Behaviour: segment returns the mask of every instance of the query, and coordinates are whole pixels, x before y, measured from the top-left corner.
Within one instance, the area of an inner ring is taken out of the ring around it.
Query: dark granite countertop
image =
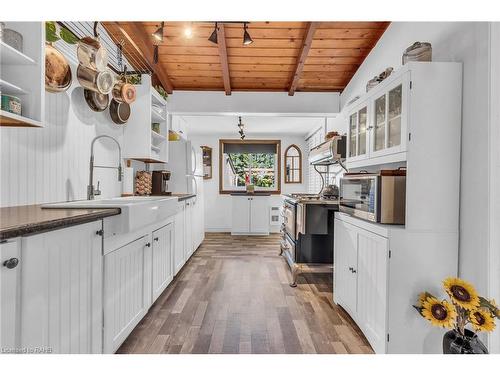
[[[178,201],[183,201],[191,198],[196,197],[196,194],[178,193],[173,193],[172,196],[178,198]]]
[[[231,196],[271,196],[271,193],[263,192],[247,193],[249,192],[233,192],[235,193],[230,193]]]
[[[117,215],[122,211],[118,208],[92,209],[42,209],[40,205],[28,205],[22,206],[0,208],[0,240],[57,229],[74,225],[81,224],[101,219],[105,217]]]

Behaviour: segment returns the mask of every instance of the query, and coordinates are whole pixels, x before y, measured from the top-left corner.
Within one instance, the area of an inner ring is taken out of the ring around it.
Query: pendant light
[[[162,20],[161,25],[152,35],[155,43],[163,43],[164,37],[163,33],[164,29],[164,23]]]
[[[215,22],[215,26],[214,30],[208,39],[211,42],[215,44],[218,44],[217,30],[218,26],[217,27],[217,22]]]
[[[247,24],[248,23],[244,22],[244,28],[243,41],[243,45],[249,45],[253,43],[253,41],[249,34],[247,30]]]
[[[238,134],[239,132],[241,140],[244,140],[245,136],[244,132],[243,128],[244,130],[244,125],[241,120],[241,116],[239,116],[239,123],[237,125],[239,129]]]

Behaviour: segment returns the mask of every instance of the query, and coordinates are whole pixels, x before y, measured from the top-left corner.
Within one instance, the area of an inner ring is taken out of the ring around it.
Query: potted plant
[[[494,300],[489,300],[478,295],[473,285],[459,278],[450,277],[443,280],[443,286],[450,300],[440,300],[428,292],[420,293],[418,304],[414,306],[421,316],[428,320],[432,325],[443,328],[452,328],[443,336],[443,354],[488,354],[487,349],[477,336],[476,332],[492,332],[495,328],[495,318],[500,318],[500,310]],[[470,324],[473,331],[466,328]]]

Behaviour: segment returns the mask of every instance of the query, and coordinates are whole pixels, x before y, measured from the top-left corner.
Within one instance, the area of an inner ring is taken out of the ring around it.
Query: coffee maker
[[[152,195],[171,195],[171,193],[168,189],[168,181],[170,180],[171,172],[166,170],[156,170],[152,172]]]

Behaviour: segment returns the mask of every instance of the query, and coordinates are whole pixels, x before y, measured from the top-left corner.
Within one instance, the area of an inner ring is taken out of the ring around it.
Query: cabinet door
[[[186,262],[193,253],[193,206],[191,200],[186,201],[185,220],[185,256]]]
[[[153,232],[152,253],[152,301],[154,302],[161,294],[173,279],[173,255],[172,251],[174,247],[173,228],[173,222]]]
[[[357,261],[357,233],[353,226],[339,220],[335,220],[334,250],[335,258],[334,270],[335,276],[334,293],[336,294],[335,299],[354,317],[356,313],[357,283],[355,270]]]
[[[102,220],[63,229],[22,238],[21,243],[22,270],[21,275],[21,321],[20,348],[45,348],[54,353],[102,353],[102,237],[97,233],[102,227]]]
[[[364,105],[353,112],[349,117],[348,149],[348,160],[352,161],[364,159],[368,157],[369,144],[368,113],[368,106]]]
[[[348,139],[349,137],[348,148],[349,148],[348,155],[349,159],[357,156],[357,138],[358,140],[357,133],[358,114],[359,113],[355,112],[349,116],[349,128]]]
[[[174,229],[175,248],[174,253],[174,274],[177,274],[186,262],[185,243],[185,207],[183,204],[175,216]]]
[[[244,234],[250,232],[250,198],[246,196],[232,196],[232,223],[231,232],[234,234],[242,233]]]
[[[250,197],[250,232],[257,234],[269,234],[269,197]]]
[[[357,272],[358,276],[357,299],[357,321],[376,353],[384,353],[386,344],[386,318],[387,298],[388,242],[385,238],[364,230],[358,230],[358,263]]]
[[[203,212],[201,204],[199,200],[196,197],[193,201],[193,252],[200,246],[202,241],[203,235]]]
[[[407,142],[407,112],[409,92],[409,72],[401,79],[396,81],[387,87],[385,90],[374,97],[372,112],[373,111],[371,131],[370,156],[375,157],[405,151]]]
[[[114,353],[149,309],[151,297],[151,290],[150,286],[151,273],[147,271],[148,263],[147,249],[151,248],[150,236],[144,236],[104,256],[104,353]]]
[[[20,302],[19,298],[20,284],[20,246],[18,238],[13,240],[9,240],[0,244],[0,349],[5,350],[16,348],[18,344],[17,343],[19,331],[19,325]]]

